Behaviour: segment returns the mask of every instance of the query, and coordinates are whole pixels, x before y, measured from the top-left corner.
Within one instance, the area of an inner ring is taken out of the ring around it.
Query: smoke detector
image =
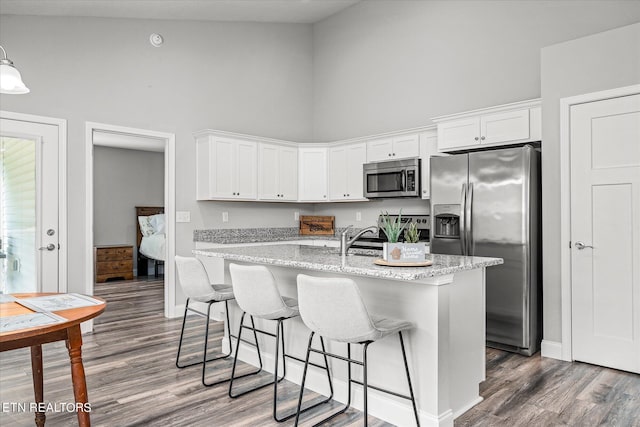
[[[163,43],[164,42],[163,38],[160,34],[154,33],[150,35],[149,39],[152,46],[156,47],[160,47]]]

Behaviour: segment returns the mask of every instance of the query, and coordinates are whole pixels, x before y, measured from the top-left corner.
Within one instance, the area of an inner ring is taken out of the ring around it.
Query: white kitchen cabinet
[[[438,151],[444,152],[522,143],[540,141],[541,137],[541,113],[539,100],[533,100],[452,115],[431,119],[437,124],[438,142]]]
[[[392,160],[415,157],[419,156],[419,133],[412,133],[393,137],[379,139],[368,141],[366,149],[367,153],[367,162],[371,162],[388,160]]]
[[[197,179],[197,200],[257,200],[257,146],[256,142],[213,135],[202,134],[196,137]]]
[[[298,197],[298,151],[297,147],[274,144],[263,143],[259,143],[258,166],[258,200],[283,201],[295,201]]]
[[[430,199],[430,158],[435,155],[439,155],[438,150],[438,142],[436,129],[426,132],[420,133],[420,148],[421,170],[421,195],[422,199]]]
[[[367,147],[366,143],[354,143],[329,147],[329,197],[330,201],[357,201],[368,200],[363,197],[363,165],[367,159]]]
[[[306,202],[324,202],[328,201],[327,159],[327,147],[299,147],[298,152],[299,177],[298,184],[298,200]]]

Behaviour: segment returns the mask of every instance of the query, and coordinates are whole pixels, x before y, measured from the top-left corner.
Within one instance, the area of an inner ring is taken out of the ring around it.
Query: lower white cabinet
[[[263,143],[259,143],[258,166],[258,200],[281,201],[295,201],[298,197],[298,151],[297,147],[274,144]]]
[[[366,200],[363,195],[363,165],[366,161],[367,157],[367,147],[366,143],[356,143],[330,147],[328,151],[329,155],[329,197],[330,201],[361,201]]]
[[[197,169],[197,200],[257,200],[257,144],[252,141],[204,134],[196,135]]]
[[[328,201],[327,151],[327,147],[299,147],[298,152],[299,177],[298,184],[298,200],[308,202],[324,202]]]

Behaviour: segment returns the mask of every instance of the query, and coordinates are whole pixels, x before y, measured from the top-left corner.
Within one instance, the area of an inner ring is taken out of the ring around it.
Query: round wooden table
[[[43,403],[43,387],[42,344],[58,341],[65,340],[70,359],[72,380],[76,405],[78,421],[80,426],[90,426],[90,412],[83,410],[87,407],[88,399],[85,375],[81,354],[82,339],[80,327],[81,323],[97,316],[105,310],[106,304],[102,299],[95,297],[90,298],[103,302],[100,304],[51,312],[65,319],[57,323],[50,324],[0,333],[0,351],[6,351],[30,346],[35,403]],[[0,303],[0,318],[34,313],[34,311],[15,302]],[[65,294],[39,293],[31,293],[27,294],[11,294],[17,299]],[[44,426],[46,417],[44,412],[36,412],[35,419],[36,426]]]

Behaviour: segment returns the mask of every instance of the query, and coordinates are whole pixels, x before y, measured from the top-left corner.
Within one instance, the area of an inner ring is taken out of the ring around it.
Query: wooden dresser
[[[129,280],[133,279],[133,245],[105,245],[103,246],[96,246],[94,251],[96,283],[101,283],[111,279],[118,279]]]

